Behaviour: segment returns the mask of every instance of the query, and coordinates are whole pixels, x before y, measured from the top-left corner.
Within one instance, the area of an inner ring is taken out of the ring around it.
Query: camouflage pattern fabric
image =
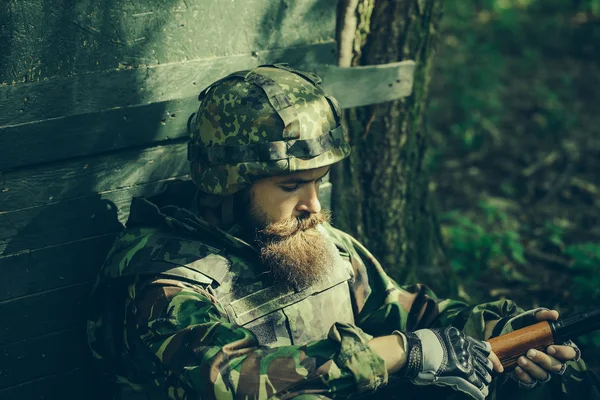
[[[117,241],[98,280],[88,328],[90,344],[97,361],[119,381],[145,393],[149,399],[287,399],[291,398],[312,399],[357,397],[382,398],[463,398],[449,388],[415,387],[402,379],[387,374],[384,362],[367,344],[374,336],[387,335],[394,330],[411,331],[422,328],[455,325],[470,335],[482,339],[486,322],[523,312],[512,301],[504,300],[472,307],[457,301],[439,299],[424,285],[400,286],[388,277],[376,259],[352,237],[330,226],[323,226],[324,233],[340,252],[339,275],[324,286],[305,293],[284,290],[271,284],[260,263],[255,249],[235,236],[235,228],[227,232],[214,227],[184,208],[169,203],[163,195],[160,199],[137,199],[133,202],[128,228]],[[504,377],[496,378],[491,398],[555,398],[600,399],[584,363],[571,363],[565,376],[553,378],[549,383],[529,391],[518,389],[513,381]],[[258,329],[254,323],[263,318],[276,332]],[[325,295],[317,303],[305,300],[318,293]],[[350,310],[349,320],[342,322],[344,310]],[[273,296],[283,302],[273,307]],[[334,302],[340,294],[347,296],[343,301]],[[342,288],[330,299],[326,295]]]
[[[277,175],[327,166],[342,160],[350,153],[350,147],[345,138],[345,131],[341,121],[341,110],[337,100],[327,95],[320,87],[318,77],[280,65],[258,67],[253,70],[236,72],[210,86],[200,96],[201,104],[190,125],[190,139],[188,157],[191,162],[192,177],[198,188],[204,192],[217,195],[231,195],[261,177]]]

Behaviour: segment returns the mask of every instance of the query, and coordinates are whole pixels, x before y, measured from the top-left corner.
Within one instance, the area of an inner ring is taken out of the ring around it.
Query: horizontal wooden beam
[[[5,400],[57,400],[74,399],[97,400],[104,400],[112,398],[109,390],[112,386],[107,384],[99,377],[98,373],[94,368],[88,367],[80,367],[63,372],[55,373],[50,371],[51,375],[29,381],[0,390],[0,399]]]
[[[145,197],[161,192],[170,179],[158,182],[150,183],[69,200],[42,206],[24,209],[0,214],[0,255],[7,255],[87,238],[119,232],[128,217],[131,198],[140,196]]]
[[[39,166],[34,166],[8,173],[0,174],[0,213],[39,206],[91,195],[167,179],[176,176],[182,176],[189,173],[189,164],[187,160],[187,140],[183,139],[168,145],[104,154]]]
[[[299,47],[256,52],[182,62],[80,75],[24,84],[0,86],[0,107],[3,111],[0,116],[0,128],[14,125],[81,114],[86,114],[118,108],[157,103],[196,96],[206,86],[231,72],[252,68],[258,65],[284,61],[294,65],[335,63],[335,42],[329,42]]]
[[[0,377],[0,390],[49,375],[71,370],[78,367],[89,366],[91,359],[88,348],[84,324],[74,328],[37,337],[0,347],[0,364],[3,368]],[[65,389],[65,398],[68,398],[68,385]]]
[[[323,88],[338,100],[343,108],[350,108],[396,100],[410,95],[412,91],[415,61],[404,61],[387,64],[345,68],[334,65],[314,65],[307,68],[317,73],[323,80]]]
[[[5,346],[49,333],[71,328],[83,322],[87,313],[89,296],[93,283],[89,281],[83,283],[16,299],[0,302],[0,316],[3,322],[0,328],[0,346]]]
[[[40,81],[61,76],[71,76],[117,69],[128,69],[146,65],[163,64],[277,48],[284,48],[332,40],[335,35],[336,2],[313,0],[276,1],[270,0],[245,0],[241,2],[217,0],[155,0],[151,1],[121,0],[102,1],[92,0],[78,0],[72,3],[61,0],[19,0],[1,2],[0,23],[2,34],[0,42],[0,85],[23,82]]]
[[[190,98],[156,103],[150,105],[121,108],[89,114],[78,115],[0,129],[0,170],[61,160],[135,147],[140,148],[158,145],[168,140],[187,137],[186,127],[188,118],[198,105],[196,96]]]
[[[8,256],[0,256],[0,302],[7,300],[38,294],[46,291],[70,286],[94,280],[99,271],[102,264],[116,237],[116,233],[85,239]]]

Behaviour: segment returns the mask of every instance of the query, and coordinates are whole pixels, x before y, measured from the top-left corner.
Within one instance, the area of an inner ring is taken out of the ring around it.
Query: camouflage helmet
[[[188,144],[188,153],[193,181],[201,191],[211,194],[225,196],[233,194],[260,178],[291,173],[330,165],[344,159],[350,152],[350,147],[345,138],[345,129],[341,122],[341,110],[338,102],[320,87],[320,78],[313,74],[294,70],[284,64],[262,66],[249,70],[234,72],[203,90],[199,97],[201,103],[197,113],[191,116],[188,125],[190,140]]]

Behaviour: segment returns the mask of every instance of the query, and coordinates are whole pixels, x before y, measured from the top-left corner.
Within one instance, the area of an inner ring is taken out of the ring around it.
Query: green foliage
[[[455,211],[443,215],[441,219],[442,225],[442,231],[445,239],[447,252],[450,259],[451,266],[463,282],[470,282],[478,279],[481,273],[491,268],[499,268],[505,273],[511,273],[513,263],[521,264],[526,262],[520,235],[517,229],[518,225],[507,213],[498,207],[486,202],[480,202],[479,207],[479,212],[483,218],[477,218],[485,223],[477,223],[475,218],[459,212]]]
[[[600,0],[588,0],[581,2],[581,11],[584,12],[590,12],[595,16],[600,16]]]
[[[546,237],[548,241],[559,249],[563,250],[565,245],[563,240],[565,232],[564,228],[557,224],[553,222],[546,222],[545,227]]]
[[[442,209],[451,210],[459,203],[462,209],[442,215],[442,230],[450,262],[463,285],[462,292],[473,298],[489,299],[493,283],[483,284],[482,276],[508,278],[498,284],[500,293],[510,298],[519,297],[519,304],[526,308],[536,305],[558,306],[567,314],[598,307],[600,296],[600,244],[572,244],[587,240],[597,240],[597,234],[590,232],[597,219],[598,211],[579,212],[585,207],[596,207],[597,188],[591,183],[588,188],[572,190],[571,176],[592,183],[597,175],[597,147],[589,138],[600,123],[596,105],[600,78],[600,0],[480,0],[474,1],[450,0],[445,3],[445,11],[433,78],[428,116],[433,146],[426,164],[436,177],[434,187],[445,197],[441,198]],[[600,360],[600,334],[580,339],[588,346],[586,358],[593,361],[590,351]],[[475,204],[484,198],[502,197],[515,207],[497,207],[494,202]],[[566,255],[572,259],[573,275],[563,273]],[[532,290],[518,292],[524,285],[509,286],[516,279]],[[533,257],[529,261],[525,257],[524,242]],[[518,270],[531,276],[531,282],[519,274]]]
[[[596,307],[600,302],[600,244],[596,243],[581,244],[568,246],[565,251],[573,260],[572,268],[576,271],[573,282],[577,290],[572,294],[578,299],[580,304],[583,304]]]
[[[429,110],[434,128],[442,131],[452,143],[467,153],[503,143],[502,132],[507,129],[549,139],[562,137],[565,132],[577,128],[577,109],[583,103],[576,87],[582,83],[582,90],[587,90],[584,75],[572,76],[580,72],[568,66],[569,59],[576,58],[596,62],[600,40],[600,25],[594,22],[600,14],[600,0],[483,0],[475,2],[452,0],[446,3],[442,28],[444,42],[439,51],[434,93]],[[435,90],[444,91],[436,95]]]

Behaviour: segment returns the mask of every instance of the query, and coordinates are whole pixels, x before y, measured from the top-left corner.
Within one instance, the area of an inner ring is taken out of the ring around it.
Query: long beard
[[[275,282],[286,283],[299,290],[313,285],[327,276],[334,264],[337,251],[334,245],[317,230],[318,225],[330,221],[328,212],[306,215],[280,222],[268,224],[262,229],[257,231],[256,242],[260,248],[262,262],[270,268],[271,275]]]

